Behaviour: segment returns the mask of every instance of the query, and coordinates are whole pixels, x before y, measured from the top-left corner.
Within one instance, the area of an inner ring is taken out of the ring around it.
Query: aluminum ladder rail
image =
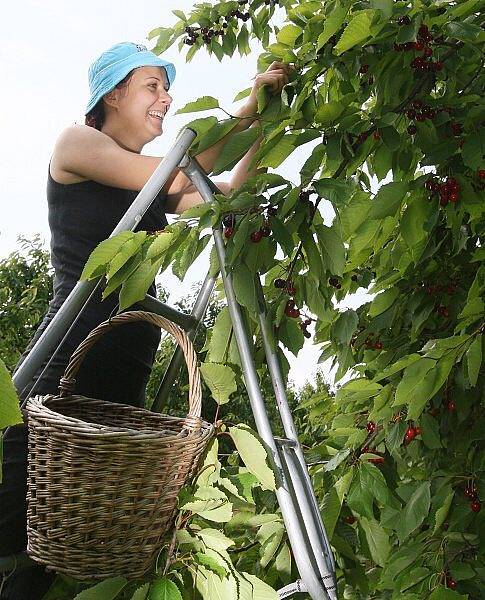
[[[267,362],[286,439],[275,438],[270,425],[261,391],[261,386],[252,356],[252,343],[246,329],[240,308],[234,293],[231,274],[225,271],[225,247],[220,227],[215,227],[213,234],[229,310],[240,357],[245,383],[258,432],[270,452],[276,471],[278,485],[276,493],[294,557],[301,579],[278,591],[280,598],[286,598],[298,592],[307,592],[313,600],[336,600],[337,596],[334,558],[331,550],[289,406],[271,327],[266,316],[266,307],[259,276],[255,278],[259,309],[258,314]],[[214,193],[221,192],[194,160],[187,157],[180,164],[180,168],[191,181],[205,202],[212,202]],[[171,383],[164,378],[158,391],[156,401],[158,406],[168,397]],[[178,367],[172,363],[169,368],[173,373]]]
[[[274,348],[270,327],[267,322],[259,277],[256,282],[258,293],[260,323],[268,365],[286,437],[280,440],[273,435],[261,393],[259,380],[251,354],[251,345],[234,292],[230,274],[226,273],[224,266],[224,245],[221,230],[216,228],[213,232],[231,318],[242,364],[245,381],[258,432],[270,451],[277,473],[278,488],[276,493],[301,579],[279,590],[279,598],[286,598],[298,592],[308,592],[313,600],[336,600],[335,564],[287,401],[281,371]],[[192,129],[184,128],[165,158],[161,162],[112,233],[111,237],[123,231],[134,230],[174,169],[178,166],[197,188],[205,202],[211,202],[214,193],[221,193],[196,162],[185,154],[197,134]],[[100,282],[78,282],[72,291],[12,378],[19,393],[28,397],[29,385],[46,357],[58,346]],[[142,303],[145,309],[166,316],[186,329],[192,338],[205,313],[215,280],[208,274],[190,316],[180,312],[147,295]],[[153,409],[159,407],[178,371],[181,355],[176,352],[162,381]]]

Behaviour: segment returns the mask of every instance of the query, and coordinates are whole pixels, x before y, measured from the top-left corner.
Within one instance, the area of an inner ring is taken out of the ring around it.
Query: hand
[[[280,62],[273,62],[267,69],[265,72],[257,74],[253,79],[254,81],[250,96],[248,98],[248,103],[256,107],[257,107],[257,93],[260,88],[265,85],[268,85],[271,93],[275,95],[280,94],[284,86],[288,83],[289,77],[296,69],[294,65]]]

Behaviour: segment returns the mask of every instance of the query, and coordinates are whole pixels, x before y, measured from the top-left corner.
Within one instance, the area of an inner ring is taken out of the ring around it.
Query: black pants
[[[160,331],[147,323],[129,323],[113,329],[95,343],[87,355],[76,378],[75,394],[142,407],[145,402],[145,391],[160,338]],[[27,426],[18,425],[10,428],[3,442],[3,481],[0,485],[0,556],[7,556],[25,551],[27,545],[26,488],[27,466]],[[101,322],[104,318],[93,319],[93,314],[87,313],[79,322],[70,339],[58,350],[45,374],[38,378],[45,364],[41,367],[34,378],[36,385],[33,395],[57,394],[59,383],[72,352],[97,323]],[[0,596],[0,600],[41,600],[55,578],[55,573],[47,572],[41,564],[30,567],[17,568],[5,581]],[[17,365],[16,371],[27,356],[30,350],[53,316],[48,314],[32,339]]]

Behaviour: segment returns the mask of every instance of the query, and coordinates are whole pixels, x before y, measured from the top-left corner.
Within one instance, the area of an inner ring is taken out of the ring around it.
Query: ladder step
[[[281,448],[296,448],[297,446],[297,441],[286,438],[282,438],[276,437],[274,439],[277,445]]]
[[[198,322],[196,318],[189,314],[177,310],[155,298],[149,294],[146,294],[145,298],[138,303],[144,308],[144,310],[160,315],[170,320],[180,326],[186,331],[188,331],[197,326]]]
[[[297,593],[305,592],[308,590],[301,579],[300,579],[278,590],[278,596],[280,600],[290,597]]]

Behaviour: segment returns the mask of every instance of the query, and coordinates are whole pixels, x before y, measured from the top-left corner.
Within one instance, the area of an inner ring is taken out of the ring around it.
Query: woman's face
[[[164,68],[151,66],[135,68],[127,88],[116,89],[116,108],[117,120],[121,119],[124,130],[132,131],[137,137],[149,141],[162,134],[163,119],[170,106],[172,98],[168,93],[169,81]],[[158,117],[152,113],[158,113]]]

